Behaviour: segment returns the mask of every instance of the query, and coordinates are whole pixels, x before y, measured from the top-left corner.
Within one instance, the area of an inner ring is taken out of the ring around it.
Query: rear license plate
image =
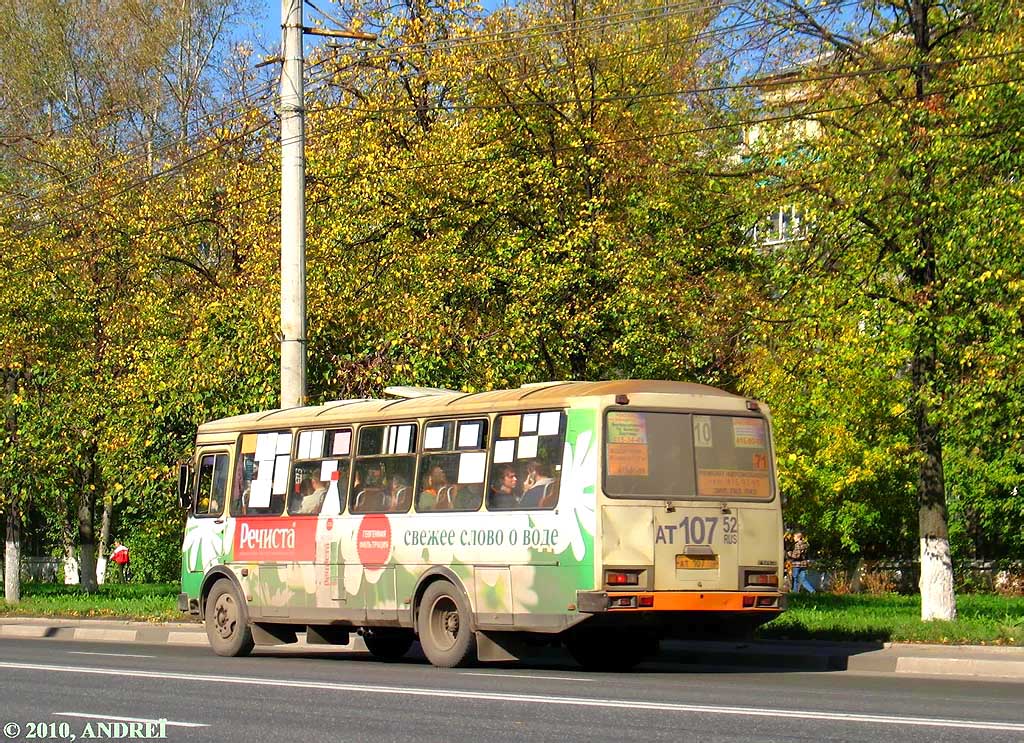
[[[719,557],[716,555],[690,556],[686,555],[676,555],[676,569],[717,569],[719,566]]]

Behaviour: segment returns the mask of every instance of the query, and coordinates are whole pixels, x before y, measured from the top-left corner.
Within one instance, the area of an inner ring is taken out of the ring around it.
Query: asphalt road
[[[645,666],[630,674],[589,674],[558,658],[513,666],[493,665],[458,670],[437,669],[417,660],[383,664],[363,654],[302,652],[276,649],[243,659],[218,658],[205,648],[159,645],[0,640],[0,740],[81,740],[90,733],[100,740],[141,740],[147,728],[115,727],[101,735],[100,723],[166,719],[166,740],[235,743],[377,741],[624,741],[901,741],[1024,741],[1024,700],[1020,683],[825,672],[756,672],[665,664]]]

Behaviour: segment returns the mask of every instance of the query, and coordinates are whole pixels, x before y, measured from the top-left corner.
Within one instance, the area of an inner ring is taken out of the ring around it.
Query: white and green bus
[[[478,660],[515,660],[529,643],[562,643],[586,667],[627,668],[656,649],[660,638],[749,631],[781,612],[782,522],[768,410],[761,403],[706,386],[676,382],[626,380],[598,382],[554,382],[476,393],[417,388],[391,388],[392,399],[352,400],[231,417],[200,426],[194,459],[181,472],[178,492],[189,515],[183,544],[181,610],[203,617],[213,651],[221,655],[246,655],[255,645],[291,643],[303,632],[307,643],[344,644],[356,632],[378,658],[399,658],[418,639],[429,662],[450,668]]]

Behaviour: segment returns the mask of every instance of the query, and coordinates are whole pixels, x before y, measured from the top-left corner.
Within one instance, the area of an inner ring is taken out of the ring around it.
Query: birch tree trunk
[[[6,528],[4,579],[5,601],[9,604],[15,604],[20,602],[20,554],[21,544],[20,537],[21,533],[20,514],[16,504],[12,503],[8,510]]]

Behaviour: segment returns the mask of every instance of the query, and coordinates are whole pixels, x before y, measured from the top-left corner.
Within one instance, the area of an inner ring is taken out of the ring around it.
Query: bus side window
[[[417,486],[417,512],[445,511],[476,511],[482,506],[486,467],[487,419],[472,419],[468,420],[432,421],[425,425]]]
[[[491,457],[491,479],[487,502],[488,510],[528,510],[551,509],[558,505],[562,457],[565,439],[566,415],[562,410],[499,415],[496,420]]]
[[[416,457],[415,448],[417,424],[404,422],[387,425],[363,426],[358,431],[358,445],[353,484],[350,494],[349,509],[351,513],[405,513],[412,504],[412,488]]]
[[[242,434],[240,443],[238,462],[233,483],[230,514],[234,516],[278,516],[283,514],[289,481],[292,435],[290,430]]]
[[[288,514],[293,515],[340,515],[347,501],[350,463],[351,428],[326,430],[308,430],[299,432],[296,457],[288,499]]]

